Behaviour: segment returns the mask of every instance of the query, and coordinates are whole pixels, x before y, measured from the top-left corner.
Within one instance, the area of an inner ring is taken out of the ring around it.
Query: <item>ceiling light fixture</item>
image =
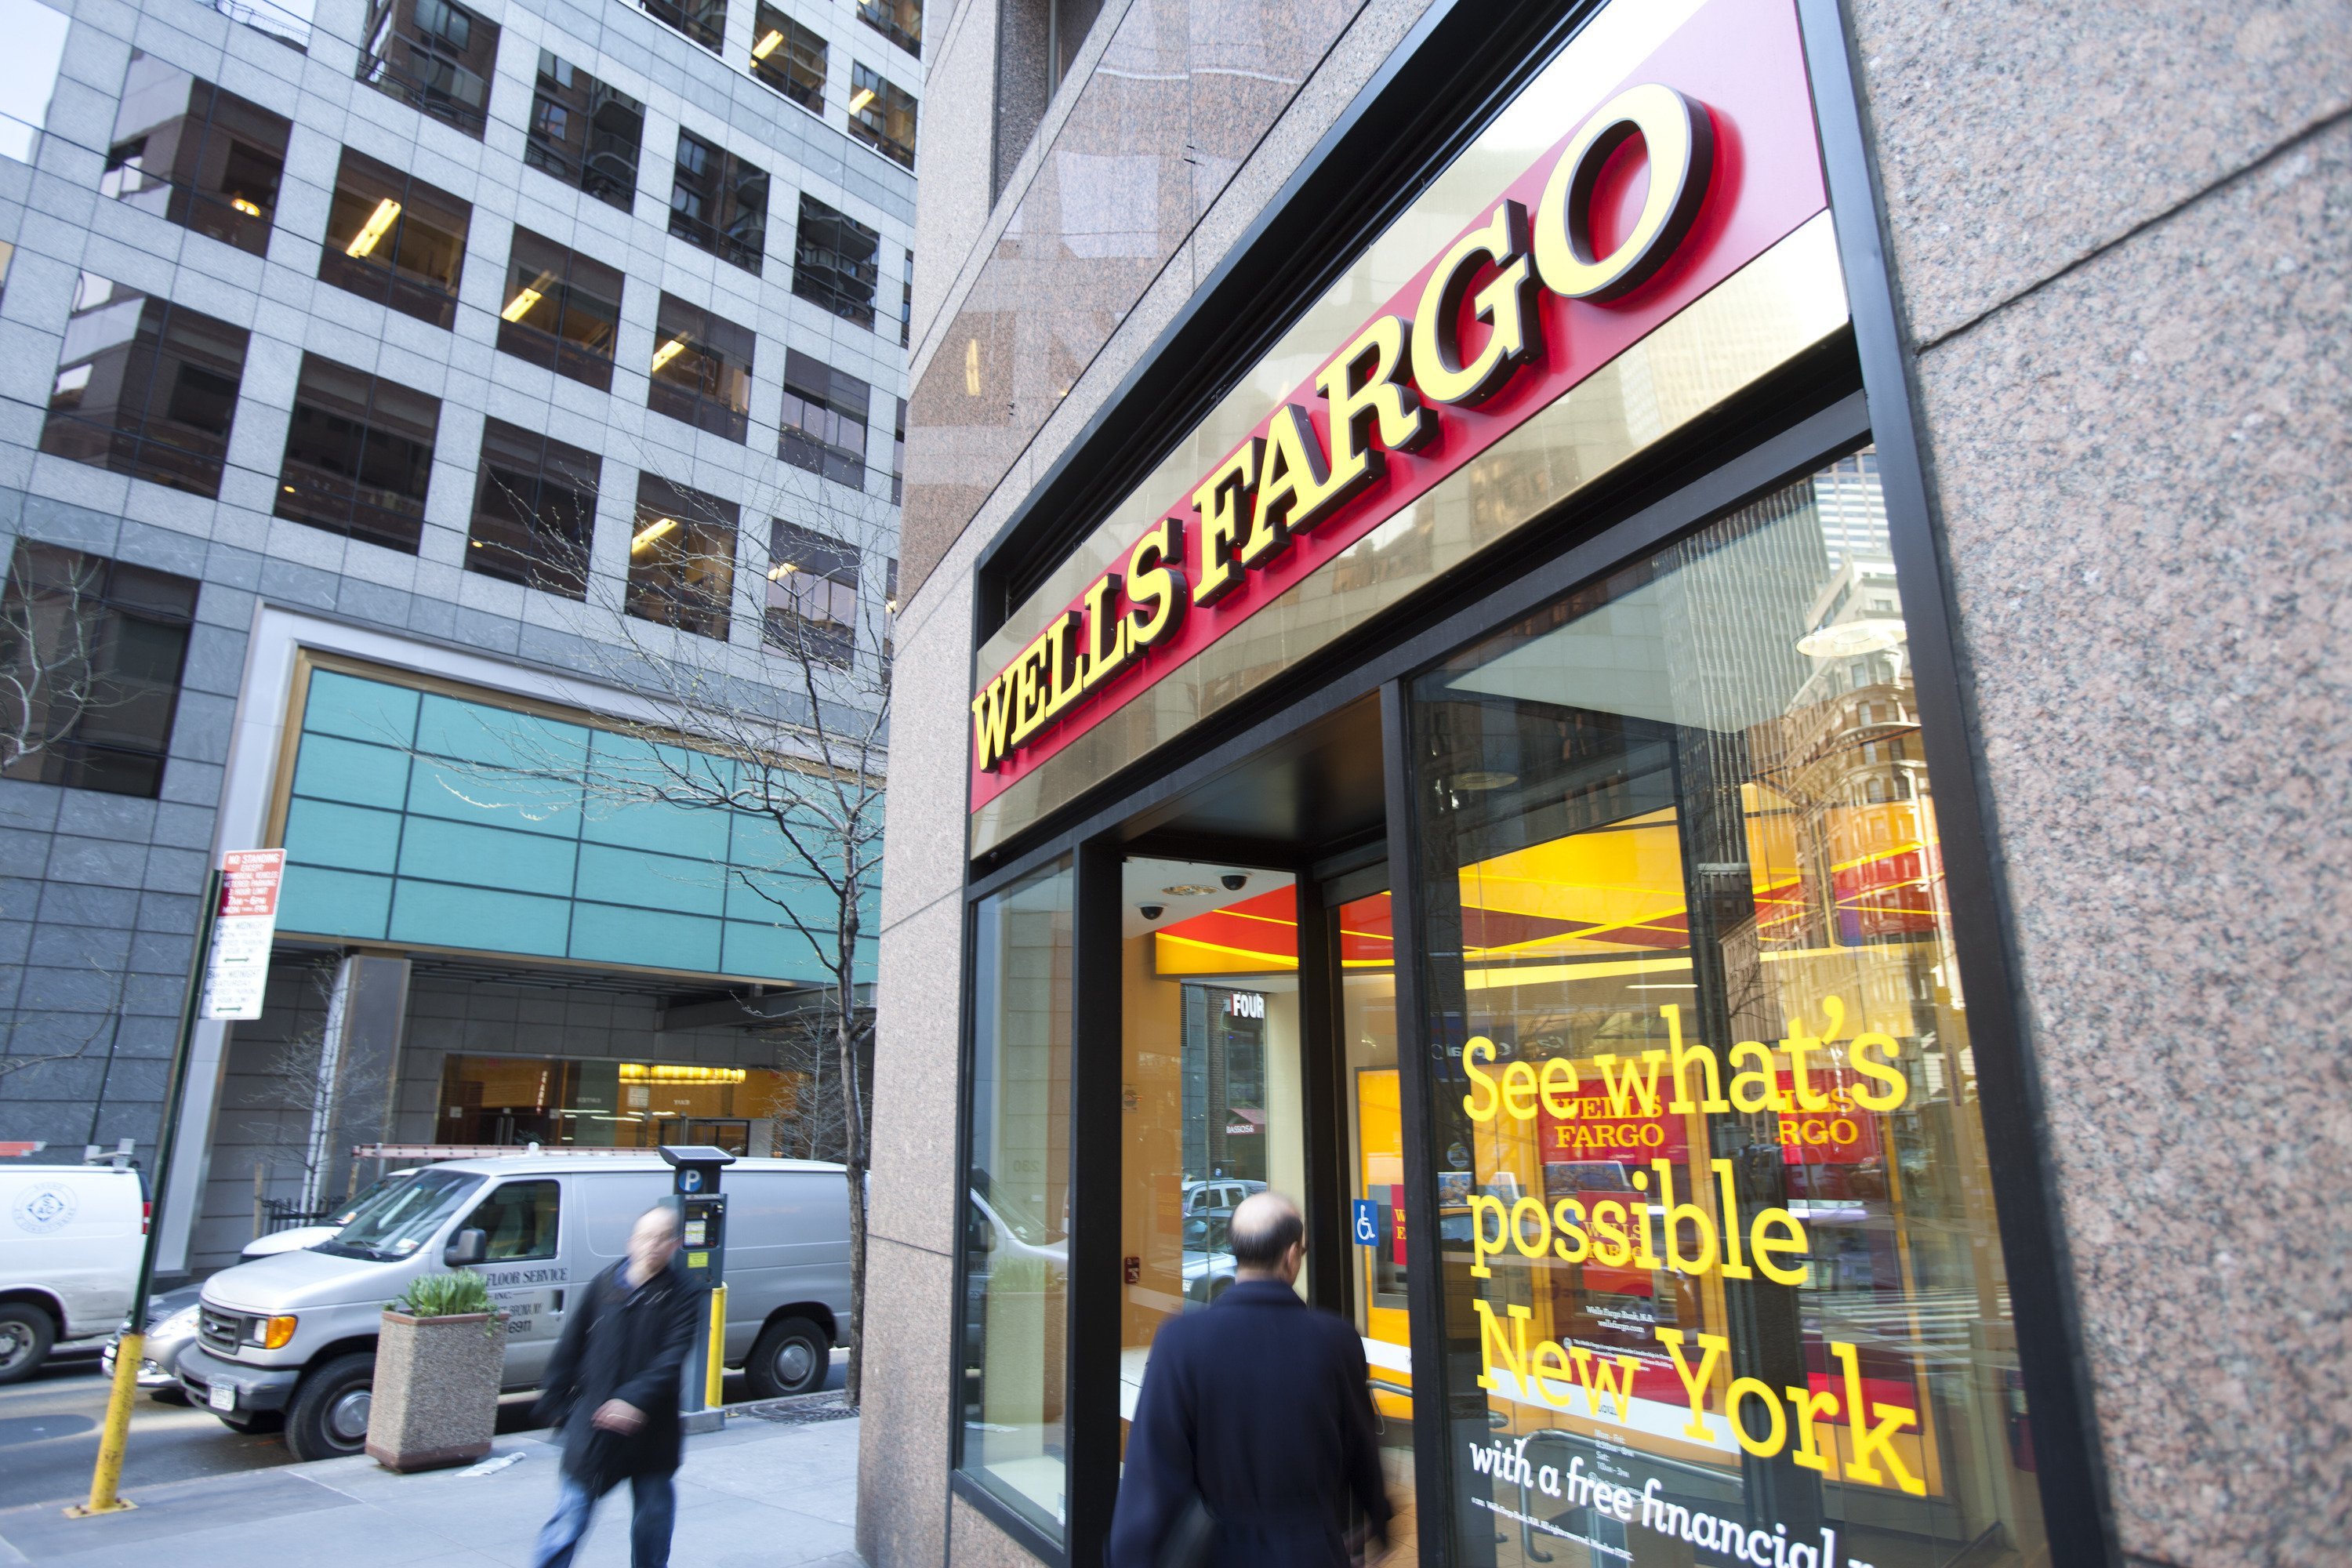
[[[774,582],[797,570],[796,563],[789,562],[778,563],[767,574],[769,581]]]
[[[346,256],[356,258],[368,257],[400,216],[403,207],[399,202],[387,197],[383,199],[347,248]]]
[[[552,271],[542,271],[532,283],[519,292],[501,312],[501,319],[509,322],[519,322],[545,295],[545,291],[554,281]]]
[[[243,197],[234,197],[230,202],[234,209],[247,216],[257,217],[261,216],[261,210],[258,205]]]
[[[851,115],[856,115],[862,111],[876,98],[876,90],[871,88],[865,88],[858,90],[849,102],[848,109]]]
[[[645,549],[677,526],[676,520],[665,517],[656,520],[635,534],[631,542],[631,553],[635,553]]]
[[[755,60],[764,61],[782,41],[783,36],[780,30],[771,29],[756,43],[752,50],[752,56]]]
[[[688,344],[687,335],[681,334],[658,347],[652,362],[652,369],[656,373],[684,351]]]

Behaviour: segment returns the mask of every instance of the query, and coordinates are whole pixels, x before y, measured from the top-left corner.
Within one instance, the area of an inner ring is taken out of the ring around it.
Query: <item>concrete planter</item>
[[[473,1462],[490,1452],[506,1346],[503,1312],[419,1319],[388,1310],[383,1314],[365,1451],[386,1468],[404,1472]]]

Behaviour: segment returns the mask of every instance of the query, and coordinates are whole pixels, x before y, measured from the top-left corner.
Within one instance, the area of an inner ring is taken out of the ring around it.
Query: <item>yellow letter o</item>
[[[1535,223],[1534,246],[1538,273],[1546,287],[1567,298],[1604,301],[1628,294],[1655,273],[1688,233],[1710,184],[1715,149],[1712,122],[1706,107],[1659,83],[1630,88],[1592,114],[1564,150],[1547,182]],[[1638,132],[1649,157],[1649,178],[1644,205],[1631,234],[1606,258],[1593,255],[1590,206],[1600,174],[1613,153]]]

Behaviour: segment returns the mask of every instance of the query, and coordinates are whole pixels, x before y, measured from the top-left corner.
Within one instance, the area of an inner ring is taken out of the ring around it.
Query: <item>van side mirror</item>
[[[443,1261],[446,1266],[455,1268],[481,1264],[487,1257],[487,1235],[482,1229],[470,1227],[458,1231],[444,1250]]]

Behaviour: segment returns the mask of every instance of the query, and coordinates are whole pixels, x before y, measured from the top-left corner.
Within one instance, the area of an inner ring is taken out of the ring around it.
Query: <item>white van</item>
[[[23,1165],[0,1163],[0,1384],[21,1381],[38,1368],[55,1342],[110,1333],[128,1310],[143,1248],[146,1200],[139,1171],[101,1165]]]
[[[537,1387],[577,1291],[623,1255],[635,1218],[672,1193],[673,1171],[657,1157],[524,1155],[437,1163],[379,1194],[327,1242],[233,1267],[204,1282],[194,1342],[179,1355],[178,1376],[190,1396],[240,1431],[283,1425],[289,1450],[303,1460],[359,1452],[365,1437],[381,1310],[416,1278],[449,1267],[473,1267],[485,1277],[497,1307],[508,1314],[504,1384],[509,1392]],[[756,1397],[817,1389],[849,1324],[848,1220],[845,1174],[837,1163],[747,1158],[726,1167],[727,1364],[742,1366]]]

